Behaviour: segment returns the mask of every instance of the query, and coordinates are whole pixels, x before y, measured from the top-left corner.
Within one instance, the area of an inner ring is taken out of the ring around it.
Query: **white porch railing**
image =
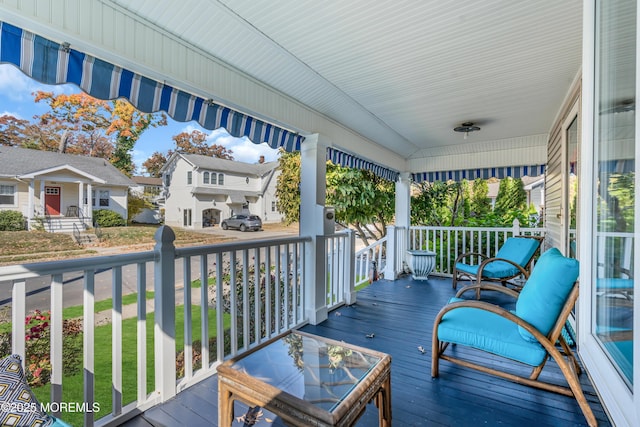
[[[153,251],[14,266],[0,267],[0,284],[11,288],[11,351],[26,359],[25,318],[27,314],[27,291],[30,279],[38,282],[50,296],[50,318],[51,407],[59,408],[61,402],[71,402],[92,408],[95,401],[97,383],[110,384],[112,403],[99,402],[100,412],[87,411],[75,422],[86,426],[116,425],[138,413],[170,398],[184,388],[215,372],[216,366],[226,358],[247,350],[277,334],[305,323],[304,256],[311,239],[301,237],[182,248],[175,248],[173,230],[163,226],[156,234],[157,245]],[[82,281],[83,304],[82,368],[82,390],[72,390],[74,382],[63,375],[63,308],[68,286],[75,280]],[[110,289],[112,301],[107,320],[111,327],[109,342],[96,342],[96,295],[100,289]],[[105,370],[98,368],[96,354],[106,350],[111,353],[111,364]],[[335,239],[342,255],[352,252],[347,239],[342,236]],[[123,305],[125,289],[137,291],[136,303]],[[123,355],[136,353],[134,368],[123,362]],[[122,339],[127,329],[135,338],[135,347]],[[153,306],[145,299],[148,290],[154,291]],[[147,323],[154,321],[152,337],[147,336]],[[346,264],[337,256],[331,267]],[[134,322],[127,322],[127,314],[132,307]],[[64,419],[70,414],[52,413]],[[183,328],[182,334],[176,330],[176,324]],[[175,361],[181,363],[178,375]],[[147,344],[153,338],[153,345]]]
[[[359,250],[355,253],[355,268],[354,283],[355,287],[369,283],[376,278],[372,277],[374,268],[373,264],[375,263],[375,272],[381,277],[386,267],[386,259],[388,252],[388,241],[389,237],[386,236],[381,239],[373,243],[366,247]]]
[[[528,228],[520,227],[516,219],[512,227],[504,228],[460,227],[410,226],[407,250],[430,250],[436,252],[436,265],[432,273],[447,275],[452,275],[455,260],[459,254],[470,252],[477,252],[489,256],[494,256],[506,238],[516,235],[528,235],[545,236],[545,228]],[[406,255],[406,251],[401,255]]]

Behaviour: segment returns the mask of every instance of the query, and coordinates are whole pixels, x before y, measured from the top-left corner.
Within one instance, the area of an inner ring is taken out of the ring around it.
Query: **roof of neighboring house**
[[[135,186],[134,182],[105,159],[99,158],[39,150],[5,146],[0,146],[0,177],[18,177],[52,169],[69,167],[102,180],[108,185],[123,186]]]
[[[193,194],[209,195],[224,195],[229,196],[233,198],[239,195],[243,197],[247,196],[250,197],[258,197],[262,194],[256,191],[238,190],[232,190],[216,187],[195,187],[191,190]]]
[[[205,169],[222,172],[232,173],[242,175],[262,176],[278,167],[278,162],[257,163],[253,164],[231,160],[222,159],[203,155],[179,153],[174,153],[169,159],[166,164],[162,169],[163,170],[179,156],[197,168]]]
[[[162,186],[162,179],[160,178],[151,177],[137,176],[133,176],[132,179],[136,184],[141,185],[149,185]]]

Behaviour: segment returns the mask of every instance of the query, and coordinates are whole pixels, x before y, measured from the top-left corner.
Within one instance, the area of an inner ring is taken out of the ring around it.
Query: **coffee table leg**
[[[234,414],[234,400],[231,392],[224,386],[219,382],[219,397],[218,420],[218,427],[231,427]]]
[[[390,375],[384,382],[382,386],[376,395],[375,402],[379,412],[379,427],[391,427],[391,392]]]

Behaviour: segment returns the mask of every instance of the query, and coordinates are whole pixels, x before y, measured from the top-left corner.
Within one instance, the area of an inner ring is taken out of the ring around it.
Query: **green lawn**
[[[108,324],[95,328],[95,402],[100,403],[100,412],[96,413],[96,419],[110,414],[112,401],[111,375],[112,369],[111,337],[112,325]],[[122,370],[123,406],[136,400],[137,388],[137,345],[136,318],[122,320]],[[84,403],[83,392],[83,374],[81,372],[72,376],[63,377],[63,396],[62,401]],[[146,321],[147,337],[147,393],[154,389],[153,343],[154,313],[149,313]],[[176,311],[176,351],[182,351],[184,342],[184,311],[181,305]],[[201,332],[201,317],[200,306],[192,306],[192,338],[199,339]],[[74,426],[83,426],[83,413],[66,413],[62,415],[63,420]],[[210,339],[216,337],[217,327],[215,310],[209,310],[209,333]],[[43,402],[49,401],[50,395],[50,386],[48,385],[33,390],[39,400]],[[230,326],[230,317],[225,314],[225,329]]]

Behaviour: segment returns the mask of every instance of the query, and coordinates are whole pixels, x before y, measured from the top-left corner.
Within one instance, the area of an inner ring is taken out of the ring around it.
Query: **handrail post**
[[[386,259],[386,263],[385,268],[383,273],[385,278],[389,280],[395,280],[397,276],[399,269],[397,265],[398,255],[397,251],[402,249],[398,247],[397,240],[396,226],[389,225],[386,232],[387,238]]]
[[[155,293],[154,300],[155,322],[154,329],[155,363],[155,387],[160,396],[160,400],[164,402],[176,394],[175,316],[175,248],[174,244],[175,234],[171,228],[165,225],[157,230],[154,237],[156,244],[154,248],[155,253],[154,268],[154,289]]]
[[[356,302],[355,279],[355,234],[352,229],[348,229],[346,242],[347,246],[345,252],[346,261],[345,268],[345,276],[346,284],[344,297],[346,305],[351,305]]]
[[[514,218],[513,223],[513,236],[515,236],[520,235],[521,231],[520,230],[520,223],[518,219],[516,218]]]

